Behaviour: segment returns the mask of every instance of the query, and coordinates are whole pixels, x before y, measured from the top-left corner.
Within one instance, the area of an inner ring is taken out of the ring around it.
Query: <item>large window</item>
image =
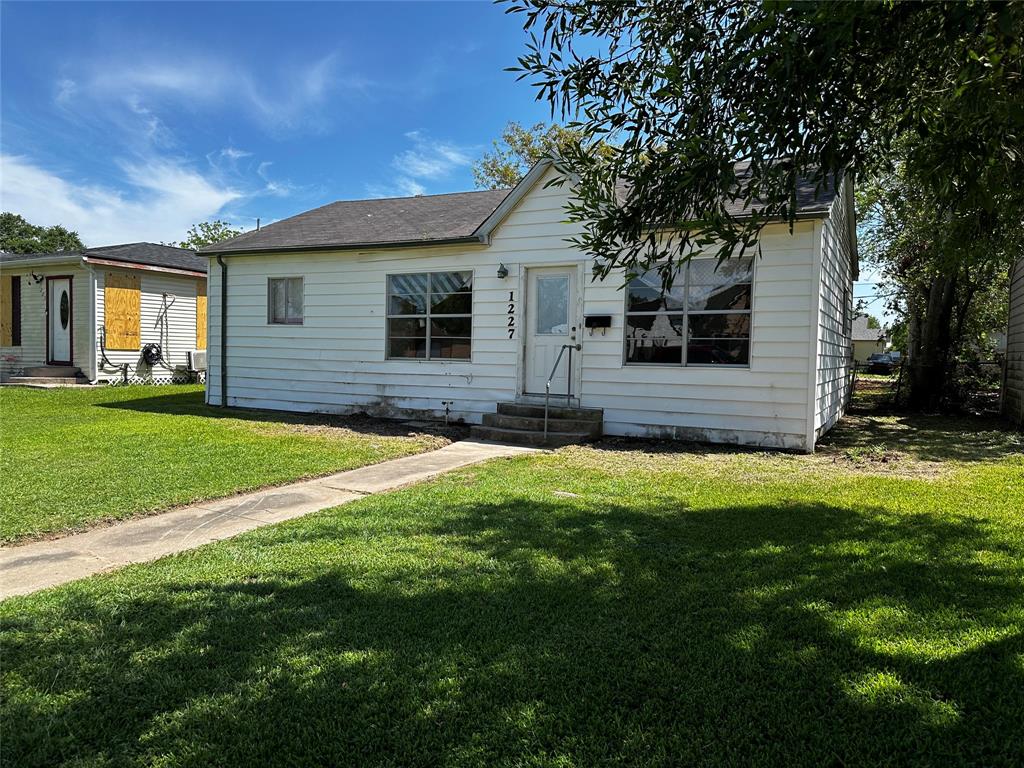
[[[268,323],[273,324],[302,324],[304,313],[304,292],[303,277],[289,277],[287,278],[270,278],[268,282]]]
[[[389,358],[450,359],[469,360],[471,355],[472,317],[472,271],[388,275],[387,317],[387,354]]]
[[[627,288],[626,345],[626,362],[632,364],[697,365],[749,365],[753,260],[749,259],[730,259],[719,264],[715,259],[693,259],[677,274],[670,289],[664,289],[661,275],[655,269],[632,280]]]

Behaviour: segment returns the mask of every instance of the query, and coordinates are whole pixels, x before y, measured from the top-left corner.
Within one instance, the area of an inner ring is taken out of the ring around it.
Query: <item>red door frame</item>
[[[73,365],[74,351],[74,321],[73,298],[73,275],[53,275],[46,277],[45,306],[46,364],[51,365]],[[52,359],[50,345],[50,309],[51,303],[50,282],[57,279],[67,279],[69,284],[68,288],[69,308],[69,360],[59,361]]]

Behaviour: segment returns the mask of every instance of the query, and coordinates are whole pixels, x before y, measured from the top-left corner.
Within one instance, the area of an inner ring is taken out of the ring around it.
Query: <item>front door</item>
[[[65,277],[47,278],[48,340],[48,363],[68,365],[72,365],[72,311],[71,278]]]
[[[525,359],[524,393],[544,395],[546,383],[563,345],[576,344],[576,312],[575,307],[576,271],[574,267],[528,269],[527,302],[527,333]],[[552,378],[551,393],[563,395],[567,393],[571,374],[567,350]],[[579,358],[573,349],[573,368]]]

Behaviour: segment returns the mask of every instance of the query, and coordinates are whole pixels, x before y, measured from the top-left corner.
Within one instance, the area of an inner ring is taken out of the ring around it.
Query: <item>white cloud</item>
[[[18,213],[33,223],[44,225],[61,224],[77,232],[88,247],[139,241],[172,241],[181,239],[192,224],[215,217],[227,204],[242,197],[239,191],[214,184],[184,164],[164,158],[153,158],[117,164],[124,183],[124,190],[70,181],[53,172],[40,167],[24,156],[2,155],[0,159],[0,208]]]
[[[402,152],[395,156],[392,162],[393,167],[405,176],[432,180],[445,177],[458,168],[470,165],[471,159],[468,150],[460,147],[450,142],[430,140],[418,131],[412,131],[404,135],[413,142],[413,148]]]
[[[77,83],[69,78],[61,78],[57,83],[57,93],[55,97],[58,104],[64,104],[73,98],[77,89]]]
[[[402,196],[412,196],[426,193],[425,182],[438,181],[450,177],[452,173],[471,164],[473,147],[463,147],[449,141],[434,140],[417,131],[411,131],[404,136],[412,142],[413,146],[395,155],[390,163],[398,175],[388,184],[371,184],[366,187],[368,194],[375,197]]]
[[[246,115],[271,132],[322,131],[329,125],[323,107],[338,93],[366,93],[371,83],[358,75],[341,73],[335,53],[299,66],[281,66],[273,78],[258,78],[236,63],[225,59],[177,51],[166,59],[156,54],[135,57],[132,61],[106,60],[86,67],[87,74],[69,89],[58,83],[58,99],[65,107],[73,101],[80,102],[82,110],[98,104],[126,104],[135,112],[139,104],[153,110],[158,105],[169,103],[177,110],[229,109]]]
[[[389,184],[370,184],[366,185],[366,193],[373,198],[404,197],[410,197],[425,194],[426,189],[423,185],[412,179],[400,176],[395,179]]]
[[[220,155],[233,161],[236,161],[245,157],[250,157],[252,153],[230,146],[220,149]]]
[[[295,190],[295,186],[289,182],[271,179],[269,175],[269,169],[273,162],[271,161],[264,161],[259,164],[256,170],[257,174],[264,182],[263,193],[278,197],[286,197],[292,194]]]

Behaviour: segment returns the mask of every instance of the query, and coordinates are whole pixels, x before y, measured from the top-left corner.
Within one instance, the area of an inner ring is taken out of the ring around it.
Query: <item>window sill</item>
[[[686,364],[664,363],[638,363],[624,362],[621,367],[634,368],[660,368],[679,369],[683,370],[690,369],[699,369],[703,370],[712,369],[749,370],[751,364]]]
[[[444,363],[467,364],[473,363],[471,358],[430,358],[408,357],[394,357],[386,356],[384,361],[391,362],[404,362],[427,363]]]

